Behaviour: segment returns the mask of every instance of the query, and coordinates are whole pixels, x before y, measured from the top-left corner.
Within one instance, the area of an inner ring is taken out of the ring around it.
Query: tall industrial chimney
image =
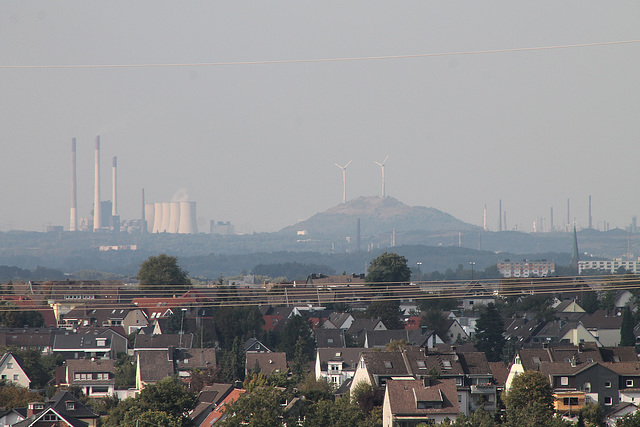
[[[483,227],[484,231],[487,231],[487,210],[486,205],[485,203],[483,214]]]
[[[100,136],[96,136],[95,145],[95,177],[94,200],[94,221],[93,230],[96,231],[100,230],[102,222],[101,214],[100,191]]]
[[[117,210],[117,157],[114,156],[112,166],[112,215],[114,216],[118,215]]]
[[[70,216],[70,231],[77,231],[77,190],[76,167],[76,138],[72,138],[71,152],[72,156],[72,167],[71,171],[72,179],[72,184]]]
[[[570,213],[570,199],[567,199],[567,230],[568,232],[571,224]]]
[[[589,223],[589,229],[592,229],[592,202],[591,195],[589,195],[589,208],[588,206],[589,212],[589,219],[588,217]]]
[[[503,201],[499,200],[499,224],[498,231],[502,231],[502,225],[503,227],[502,220],[502,202]]]
[[[550,210],[550,232],[553,232],[554,230],[554,222],[553,207],[551,207]]]

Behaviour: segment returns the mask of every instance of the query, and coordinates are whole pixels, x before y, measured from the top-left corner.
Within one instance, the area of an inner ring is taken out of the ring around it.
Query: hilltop
[[[356,236],[357,231],[357,219],[360,218],[361,237],[366,238],[382,234],[388,234],[395,228],[397,232],[416,231],[432,232],[455,231],[463,232],[477,229],[477,227],[459,220],[449,214],[434,208],[429,208],[421,206],[409,206],[391,197],[370,196],[357,198],[324,211],[294,225],[283,228],[280,233],[289,234],[304,230],[313,238],[317,238],[333,236]]]

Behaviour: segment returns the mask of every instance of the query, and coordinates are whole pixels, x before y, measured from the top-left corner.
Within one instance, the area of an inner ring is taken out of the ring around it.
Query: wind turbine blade
[[[387,155],[382,163],[383,164],[386,162],[389,157],[389,155]]]
[[[344,167],[345,168],[347,168],[352,162],[353,161],[349,161]]]

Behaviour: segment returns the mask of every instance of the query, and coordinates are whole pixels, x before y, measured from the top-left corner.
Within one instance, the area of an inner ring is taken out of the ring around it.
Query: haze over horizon
[[[347,199],[380,194],[380,166],[386,155],[386,194],[408,205],[433,207],[481,227],[486,204],[489,230],[497,230],[499,199],[507,215],[507,228],[528,231],[538,216],[547,219],[552,206],[556,228],[567,223],[567,199],[571,199],[571,218],[582,228],[588,226],[588,196],[593,196],[593,227],[626,227],[640,210],[636,184],[639,180],[640,88],[636,78],[640,63],[640,43],[490,53],[313,62],[285,61],[455,53],[639,40],[640,5],[636,2],[575,4],[546,1],[531,3],[498,2],[464,4],[415,1],[399,4],[373,1],[327,2],[179,2],[51,2],[39,0],[4,2],[0,16],[0,38],[5,41],[0,57],[0,86],[3,96],[0,118],[1,168],[4,174],[0,231],[18,229],[42,231],[48,224],[69,226],[71,139],[77,137],[78,215],[89,216],[93,201],[93,151],[95,135],[101,135],[102,201],[111,198],[111,157],[118,156],[119,213],[123,219],[140,218],[141,188],[145,189],[147,202],[171,201],[177,193],[196,202],[200,231],[208,231],[208,219],[231,221],[239,232],[275,231],[342,203],[342,165],[352,160],[347,170]]]

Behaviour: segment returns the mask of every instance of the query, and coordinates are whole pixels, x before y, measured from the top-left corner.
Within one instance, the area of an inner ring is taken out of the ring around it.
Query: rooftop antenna
[[[388,154],[383,161],[384,162],[378,163],[380,162],[374,162],[381,167],[382,179],[382,196],[383,198],[386,197],[385,186],[385,164],[389,156]]]
[[[342,203],[345,204],[346,202],[346,169],[350,164],[353,161],[349,161],[345,166],[340,166],[339,164],[335,163],[335,165],[341,169],[342,169],[343,185],[343,199]]]

